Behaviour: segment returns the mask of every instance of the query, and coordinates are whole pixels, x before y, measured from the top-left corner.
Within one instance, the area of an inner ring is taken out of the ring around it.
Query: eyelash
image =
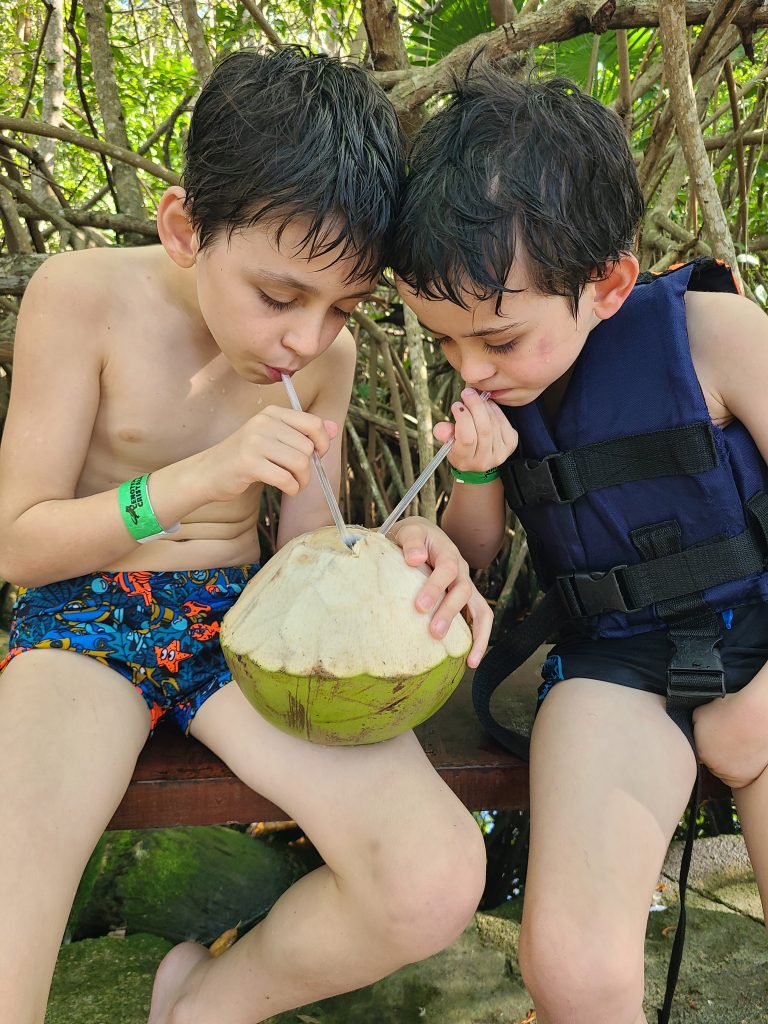
[[[295,299],[288,302],[281,302],[273,298],[264,292],[259,290],[260,297],[267,306],[275,310],[284,312],[295,306]],[[333,306],[330,311],[336,316],[345,320],[350,316],[348,312],[338,307]]]
[[[483,351],[494,354],[504,354],[514,349],[517,344],[517,339],[497,346],[493,346],[486,343],[483,344]],[[433,340],[438,346],[443,346],[449,343],[451,339],[446,336],[436,336]]]

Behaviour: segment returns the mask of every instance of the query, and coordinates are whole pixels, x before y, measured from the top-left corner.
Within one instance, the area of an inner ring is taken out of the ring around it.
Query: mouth
[[[281,368],[265,365],[264,370],[271,381],[276,382],[282,382],[282,374],[286,374],[291,377],[298,369]]]

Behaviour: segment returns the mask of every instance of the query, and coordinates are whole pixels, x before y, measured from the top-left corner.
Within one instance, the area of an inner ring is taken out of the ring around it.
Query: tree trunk
[[[126,130],[124,115],[115,78],[111,47],[106,27],[104,0],[83,0],[83,8],[92,63],[95,89],[103,120],[105,136],[108,141],[127,150],[131,149]],[[120,212],[136,217],[142,218],[146,216],[138,175],[133,167],[117,162],[113,167],[113,175]]]
[[[715,255],[728,263],[738,276],[738,266],[734,247],[701,133],[688,58],[684,0],[668,0],[660,6],[660,27],[665,74],[669,88],[669,97],[679,138],[702,211],[705,226]]]
[[[63,0],[44,0],[50,11],[50,15],[45,40],[44,80],[42,110],[42,120],[54,126],[59,126],[62,122],[62,110],[64,99],[64,50],[63,43],[64,25]],[[36,148],[49,172],[51,177],[55,179],[55,160],[56,140],[52,138],[40,138]],[[33,174],[31,180],[31,190],[35,199],[40,202],[54,199],[53,192],[47,182],[37,174]]]
[[[181,0],[182,15],[186,27],[191,55],[199,79],[201,83],[209,76],[213,68],[213,63],[210,51],[204,35],[203,23],[198,13],[196,0]]]

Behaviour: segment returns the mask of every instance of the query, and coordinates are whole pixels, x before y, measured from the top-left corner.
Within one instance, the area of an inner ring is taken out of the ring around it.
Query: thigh
[[[689,797],[695,777],[695,760],[688,741],[667,716],[663,699],[651,693],[600,681],[574,678],[559,683],[545,699],[533,729],[531,757],[531,840],[524,915],[531,920],[540,911],[549,919],[558,912],[571,920],[581,921],[595,934],[626,934],[642,946],[650,898],[669,842]]]
[[[303,827],[329,866],[340,869],[362,847],[398,846],[398,853],[407,861],[428,839],[431,827],[477,829],[470,815],[434,770],[412,731],[389,741],[363,746],[325,746],[311,743],[278,730],[259,715],[232,682],[209,698],[192,721],[191,732],[228,764],[235,774],[253,789],[275,802]]]
[[[13,1008],[8,1020],[35,1020],[45,998],[69,909],[88,856],[120,800],[149,729],[149,714],[143,700],[125,679],[87,656],[57,651],[29,651],[14,658],[0,675],[0,819],[2,826],[0,861],[0,1006]]]

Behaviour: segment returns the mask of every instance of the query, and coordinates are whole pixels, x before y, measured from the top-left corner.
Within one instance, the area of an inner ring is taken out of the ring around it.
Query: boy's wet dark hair
[[[203,249],[224,229],[229,237],[235,231],[261,221],[275,227],[277,241],[288,222],[304,217],[309,225],[303,241],[307,257],[322,255],[341,245],[337,259],[350,257],[349,279],[374,275],[386,260],[403,180],[404,142],[395,112],[384,92],[361,66],[308,52],[299,47],[289,47],[270,54],[243,48],[224,59],[208,78],[194,108],[186,147],[183,183],[187,194],[186,205]]]
[[[412,147],[404,201],[398,223],[392,267],[412,288],[429,298],[446,298],[467,308],[467,296],[482,299],[497,296],[497,311],[519,245],[532,286],[542,293],[567,296],[575,317],[582,292],[591,277],[606,275],[620,255],[632,250],[643,209],[643,200],[623,127],[617,116],[565,78],[518,82],[489,62],[472,66],[465,80],[457,82],[449,104],[433,116],[419,132]]]

